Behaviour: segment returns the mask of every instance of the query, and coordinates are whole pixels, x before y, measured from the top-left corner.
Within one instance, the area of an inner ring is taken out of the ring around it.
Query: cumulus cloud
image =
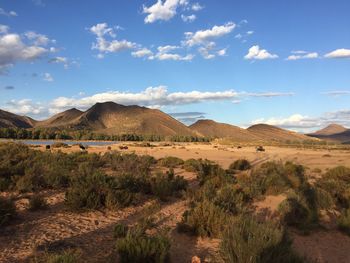
[[[209,42],[214,39],[221,37],[228,34],[232,32],[236,26],[236,24],[232,22],[229,22],[225,24],[220,26],[214,26],[210,29],[204,30],[200,30],[196,32],[186,32],[185,35],[186,39],[184,42],[184,44],[190,47],[197,45],[200,45],[205,44]]]
[[[210,42],[203,46],[198,48],[198,51],[204,59],[212,59],[216,57],[217,56],[225,56],[227,51],[227,48],[222,49],[218,50],[216,47],[216,43],[214,42]]]
[[[196,16],[195,14],[189,15],[183,15],[182,13],[181,18],[184,22],[186,22],[190,23],[196,20]]]
[[[67,69],[71,66],[74,65],[79,66],[79,63],[75,60],[69,59],[66,57],[59,56],[51,58],[48,61],[48,63],[53,64],[61,64],[63,65],[65,69]]]
[[[33,31],[26,31],[28,32],[24,33],[25,37],[30,40],[36,45],[41,46],[39,45],[46,46],[50,41],[50,39],[46,36],[42,34],[37,33]]]
[[[0,15],[2,15],[10,17],[13,16],[11,17],[18,16],[16,12],[14,11],[10,11],[8,12],[6,11],[2,8],[0,8]]]
[[[234,101],[239,100],[240,97],[263,97],[286,96],[291,95],[286,93],[255,93],[237,92],[233,90],[229,90],[212,92],[209,91],[205,92],[199,91],[177,92],[169,92],[166,86],[159,86],[155,87],[149,87],[142,91],[134,93],[130,92],[110,91],[89,96],[78,98],[60,97],[53,100],[50,104],[50,112],[55,113],[74,107],[82,109],[86,109],[98,102],[104,102],[111,101],[125,105],[140,105],[155,108],[171,105],[183,105],[203,102],[218,101]]]
[[[182,55],[178,53],[174,53],[175,50],[181,49],[181,47],[172,45],[168,45],[164,46],[158,46],[157,51],[154,55],[150,50],[146,49],[142,49],[138,52],[136,51],[131,54],[135,57],[147,57],[147,59],[152,60],[159,60],[163,61],[164,60],[185,61],[190,61],[194,58],[193,54]]]
[[[21,100],[14,100],[8,101],[4,107],[5,110],[16,114],[23,115],[28,115],[28,114],[32,115],[36,115],[47,114],[47,108],[45,107],[40,103],[33,102],[32,100],[28,99],[25,99]]]
[[[99,51],[101,56],[99,58],[103,57],[103,54],[110,53],[114,53],[129,49],[134,49],[137,45],[138,44],[125,40],[118,40],[114,39],[117,35],[116,36],[115,29],[121,28],[119,27],[114,27],[116,28],[109,27],[107,23],[99,23],[89,28],[90,32],[96,35],[96,42],[93,43],[92,48]],[[108,40],[107,37],[111,38],[113,39]]]
[[[257,45],[254,46],[253,46],[249,49],[248,53],[244,58],[248,60],[261,60],[270,59],[274,59],[278,58],[278,55],[270,53],[265,49],[259,49],[261,48]]]
[[[53,82],[54,80],[51,74],[49,73],[44,73],[43,76],[43,80],[49,82]]]
[[[167,21],[174,17],[176,15],[178,7],[181,6],[185,6],[188,4],[188,0],[165,0],[164,2],[161,0],[156,0],[158,1],[154,4],[148,7],[147,6],[143,6],[143,13],[147,15],[143,22],[147,23],[153,23],[159,20]]]
[[[343,49],[338,49],[324,55],[326,56],[323,57],[328,58],[350,58],[350,49],[346,49],[342,48]]]
[[[168,113],[169,115],[186,124],[189,125],[201,119],[204,119],[206,115],[206,113],[202,112],[179,112],[175,113]]]
[[[336,123],[342,125],[346,127],[350,127],[350,110],[344,109],[345,110],[340,110],[332,112],[327,112],[321,115],[322,116],[312,117],[306,115],[298,114],[294,114],[290,116],[286,117],[282,117],[262,118],[252,121],[251,124],[264,123],[277,126],[283,128],[296,130],[298,131],[309,132],[325,127],[330,124]]]
[[[199,11],[205,8],[203,7],[205,6],[203,6],[198,3],[194,3],[193,5],[192,3],[191,9],[194,11]]]
[[[141,58],[144,57],[148,57],[153,55],[153,52],[150,50],[146,48],[141,48],[143,49],[140,49],[136,51],[134,51],[131,53],[133,57]]]
[[[6,28],[2,27],[2,32],[0,35],[0,72],[4,73],[8,68],[18,62],[31,62],[37,59],[42,57],[49,52],[49,51],[41,41],[37,42],[37,39],[33,40],[32,38],[33,43],[28,43],[28,38],[26,43],[19,34],[13,33],[8,33],[8,27]]]
[[[297,53],[295,52],[291,52],[295,54],[288,56],[286,60],[292,60],[309,59],[314,59],[319,57],[318,53],[316,52],[309,52],[301,51],[297,51]]]

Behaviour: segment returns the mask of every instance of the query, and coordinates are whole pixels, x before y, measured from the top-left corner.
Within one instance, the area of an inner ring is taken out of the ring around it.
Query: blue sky
[[[0,2],[0,108],[39,119],[73,107],[84,110],[95,103],[110,100],[123,104],[137,104],[160,109],[187,123],[203,117],[242,126],[263,122],[301,131],[308,131],[336,122],[350,127],[350,2],[345,0],[328,1],[324,0],[295,1],[225,0],[181,0],[111,1],[25,0],[19,1],[5,0]]]

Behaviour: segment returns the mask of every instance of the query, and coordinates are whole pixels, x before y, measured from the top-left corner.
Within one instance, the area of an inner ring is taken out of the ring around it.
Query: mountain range
[[[228,137],[237,141],[254,141],[263,140],[286,141],[299,141],[308,140],[316,138],[342,142],[346,142],[350,141],[350,130],[340,125],[333,124],[319,131],[306,135],[283,129],[275,126],[264,124],[257,124],[245,129],[232,125],[224,123],[219,123],[212,120],[199,120],[194,124],[187,126],[162,111],[134,105],[130,106],[126,106],[110,102],[97,103],[87,110],[83,111],[73,108],[57,114],[45,120],[38,121],[26,116],[20,116],[6,111],[0,110],[0,128],[23,128],[27,129],[36,128],[61,129],[76,130],[84,129],[101,134],[137,134],[150,135],[173,136],[177,135],[188,136],[199,136],[221,138]]]

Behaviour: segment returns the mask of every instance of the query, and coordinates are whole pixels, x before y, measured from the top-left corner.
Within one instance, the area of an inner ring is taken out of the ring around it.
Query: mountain
[[[28,117],[24,116],[20,116],[6,111],[0,110],[0,128],[31,128],[35,125],[36,121]]]
[[[57,128],[63,126],[67,127],[68,126],[79,118],[84,112],[81,111],[74,108],[65,111],[57,114],[46,120],[42,121],[38,121],[35,125],[36,128],[41,128],[39,127],[46,128],[53,128],[53,127]]]
[[[276,141],[295,141],[312,140],[312,138],[302,134],[287,130],[274,126],[266,124],[257,124],[250,126],[247,130],[249,131],[258,137],[263,140]]]
[[[239,127],[224,123],[219,123],[212,120],[198,120],[197,122],[189,126],[190,129],[206,137],[214,137],[221,138],[228,137],[235,140],[240,141],[246,141],[259,140],[259,138],[255,135],[248,131]]]
[[[51,127],[77,129],[88,129],[98,133],[111,134],[136,134],[159,135],[167,136],[180,135],[196,135],[189,128],[180,122],[159,110],[151,109],[145,107],[135,106],[126,106],[114,103],[115,102],[107,102],[96,104],[86,111],[82,112],[75,109],[69,110],[54,116],[48,120],[40,123],[44,127]]]
[[[312,134],[312,135],[319,136],[327,136],[341,133],[347,131],[348,129],[340,125],[336,124],[331,124],[326,127],[313,133]]]
[[[308,134],[309,136],[318,138],[320,139],[343,143],[350,143],[350,129],[348,129],[340,125],[334,124],[332,124],[320,130],[310,134]]]

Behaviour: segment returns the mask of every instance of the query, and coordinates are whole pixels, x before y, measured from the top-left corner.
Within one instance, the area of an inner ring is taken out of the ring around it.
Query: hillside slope
[[[311,137],[291,131],[287,130],[274,126],[266,124],[257,124],[250,126],[247,130],[249,131],[258,137],[263,140],[276,141],[301,141],[313,139]]]
[[[241,141],[247,141],[258,140],[259,138],[255,135],[251,133],[251,132],[236,126],[224,123],[219,123],[212,120],[198,120],[197,122],[189,126],[190,129],[201,134],[206,137],[226,138],[230,138],[234,140]]]
[[[2,110],[0,110],[0,128],[30,128],[34,126],[36,122],[36,121],[30,118],[25,116],[21,116]]]

